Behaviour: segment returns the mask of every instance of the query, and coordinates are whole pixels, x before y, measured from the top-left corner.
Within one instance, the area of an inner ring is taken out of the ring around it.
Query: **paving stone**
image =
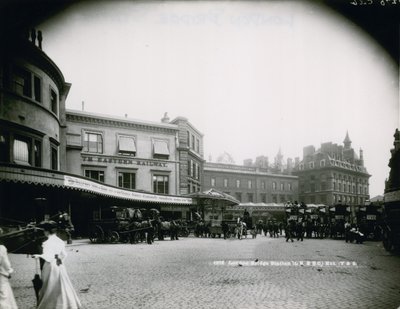
[[[330,308],[398,308],[400,304],[400,257],[388,254],[379,242],[367,242],[361,245],[349,244],[339,240],[306,239],[302,242],[286,243],[284,238],[257,237],[256,239],[231,240],[197,238],[189,237],[174,241],[156,241],[154,245],[140,244],[90,244],[87,240],[77,241],[67,247],[68,256],[65,263],[72,282],[80,297],[85,309],[178,308]],[[25,255],[10,254],[10,260],[16,271],[11,281],[18,305],[23,309],[35,308],[35,297],[31,281],[35,272],[35,261]],[[356,262],[357,266],[340,267],[326,266],[238,266],[236,262],[249,263],[257,259],[261,262],[275,261],[296,262],[302,261],[337,262]],[[79,293],[80,289],[90,287],[88,293]],[[225,265],[215,265],[214,261],[223,261]],[[229,266],[227,261],[235,261],[236,266]]]

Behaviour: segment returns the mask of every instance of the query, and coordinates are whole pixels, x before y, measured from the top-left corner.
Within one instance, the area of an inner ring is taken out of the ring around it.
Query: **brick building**
[[[364,203],[369,197],[369,185],[368,181],[370,176],[364,164],[363,156],[363,152],[360,148],[359,157],[351,146],[351,141],[347,132],[343,145],[338,145],[331,142],[321,144],[320,148],[316,150],[314,146],[308,146],[303,148],[303,159],[295,167],[293,174],[299,176],[299,200],[308,203],[319,203],[331,205],[341,202],[342,203],[352,205],[359,205]]]
[[[270,173],[268,169],[251,166],[243,166],[230,164],[212,163],[208,162],[204,164],[203,185],[204,190],[215,189],[231,195],[243,203],[284,203],[288,201],[294,201],[298,199],[298,176]]]

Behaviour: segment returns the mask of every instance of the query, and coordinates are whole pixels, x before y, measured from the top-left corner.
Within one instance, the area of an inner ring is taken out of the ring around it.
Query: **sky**
[[[245,159],[265,155],[272,161],[280,148],[285,158],[302,157],[303,146],[314,145],[317,149],[323,141],[342,144],[347,130],[355,150],[363,149],[365,164],[370,175],[370,197],[383,193],[395,128],[399,127],[399,82],[398,67],[378,44],[354,24],[319,4],[299,1],[234,1],[159,2],[147,1],[85,1],[71,6],[37,27],[43,31],[43,49],[57,64],[72,87],[66,102],[67,108],[80,110],[84,101],[86,111],[158,122],[166,111],[171,119],[177,116],[187,117],[192,124],[204,134],[204,155],[206,160],[214,160],[223,152],[230,153],[238,165]]]

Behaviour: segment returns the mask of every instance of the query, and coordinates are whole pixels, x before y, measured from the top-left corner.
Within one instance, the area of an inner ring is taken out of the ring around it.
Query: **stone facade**
[[[308,146],[303,148],[303,159],[295,167],[293,174],[299,176],[299,197],[300,201],[307,203],[325,204],[330,205],[341,203],[351,205],[362,205],[369,197],[369,186],[368,181],[370,176],[364,164],[362,149],[358,157],[351,145],[351,141],[347,133],[344,143],[344,146],[335,144],[331,142],[321,144],[320,149],[316,150],[314,146]]]
[[[62,171],[66,170],[65,161],[65,101],[71,85],[65,82],[63,75],[56,65],[41,49],[36,43],[36,31],[32,31],[31,41],[14,37],[1,47],[0,80],[0,162]]]
[[[179,131],[178,134],[178,140],[177,151],[180,164],[179,173],[180,183],[179,190],[179,194],[183,195],[205,190],[202,187],[203,173],[204,163],[203,134],[196,129],[185,117],[177,117],[170,123],[177,125]]]
[[[104,183],[115,186],[157,193],[173,195],[179,194],[179,164],[177,146],[178,127],[174,124],[150,122],[109,116],[80,111],[67,110],[67,169],[69,173],[85,176]]]
[[[229,164],[211,163],[207,162],[204,166],[203,183],[203,190],[207,190],[212,188],[231,195],[243,203],[284,203],[288,201],[294,201],[298,199],[298,177],[289,175],[277,174],[272,174],[266,169],[250,166],[244,166]]]

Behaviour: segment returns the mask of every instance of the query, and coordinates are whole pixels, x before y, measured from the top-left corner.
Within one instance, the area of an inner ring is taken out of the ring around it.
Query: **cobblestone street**
[[[238,240],[182,238],[178,241],[156,241],[154,245],[105,244],[101,245],[90,244],[85,240],[76,241],[67,247],[68,257],[65,263],[74,286],[85,308],[89,309],[116,308],[301,308],[397,308],[400,304],[400,258],[387,253],[379,242],[367,242],[363,245],[349,244],[339,240],[307,240],[303,242],[286,243],[284,238],[275,239],[259,236],[255,239]],[[19,308],[26,309],[35,307],[35,297],[31,281],[35,272],[35,263],[33,259],[23,255],[10,254],[10,260],[16,272],[11,280]],[[270,262],[284,262],[291,265],[272,266]],[[326,262],[336,262],[336,266],[326,264]],[[303,262],[304,266],[298,265],[294,262]],[[89,288],[87,292],[79,291]],[[313,262],[321,262],[313,266]],[[347,267],[346,262],[352,262]]]

